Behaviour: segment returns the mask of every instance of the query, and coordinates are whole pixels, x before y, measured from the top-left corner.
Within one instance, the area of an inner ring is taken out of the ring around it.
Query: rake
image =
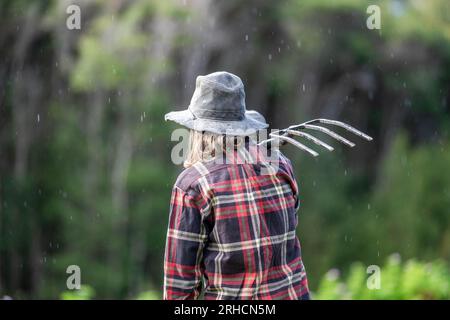
[[[293,138],[294,136],[307,139],[329,151],[333,151],[334,148],[321,140],[306,132],[303,130],[308,130],[319,131],[326,134],[340,142],[350,147],[354,147],[355,143],[352,142],[328,128],[317,125],[318,124],[325,124],[338,126],[368,141],[374,140],[373,138],[359,130],[349,125],[339,121],[327,119],[318,118],[299,124],[290,126],[287,128],[281,130],[277,130],[269,134],[270,138],[259,143],[258,145],[266,144],[276,140],[281,141],[282,145],[289,143],[315,157],[319,155],[319,153],[303,144]]]

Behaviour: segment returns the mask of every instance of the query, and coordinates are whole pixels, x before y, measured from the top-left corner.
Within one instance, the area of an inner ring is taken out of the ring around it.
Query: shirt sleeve
[[[190,192],[186,192],[175,186],[172,192],[169,220],[165,252],[164,269],[164,300],[173,300],[197,299],[201,291],[201,280],[204,272],[203,259],[203,249],[207,240],[207,236],[203,222],[201,207],[201,201],[196,193]]]

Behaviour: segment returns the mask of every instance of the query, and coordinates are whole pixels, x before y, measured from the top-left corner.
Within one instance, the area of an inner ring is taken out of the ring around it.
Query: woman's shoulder
[[[280,151],[279,150],[278,156],[279,166],[279,171],[281,171],[288,174],[289,175],[293,178],[294,178],[294,169],[291,160],[285,155]]]
[[[190,166],[192,167],[185,168],[178,176],[174,185],[174,187],[178,188],[184,191],[187,191],[201,176],[199,172],[193,167],[195,166]]]
[[[226,168],[226,164],[219,164],[212,162],[205,163],[201,162],[198,162],[193,165],[183,170],[179,175],[175,183],[175,187],[176,187],[184,191],[189,191],[187,190],[194,188],[198,184],[200,179],[208,176],[215,172]]]

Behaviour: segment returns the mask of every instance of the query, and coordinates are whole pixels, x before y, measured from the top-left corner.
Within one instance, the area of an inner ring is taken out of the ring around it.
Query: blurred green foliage
[[[138,300],[157,300],[162,299],[162,296],[156,291],[146,291],[141,293],[135,298]]]
[[[324,300],[342,300],[357,299],[370,300],[374,299],[385,300],[440,299],[450,299],[450,271],[447,265],[441,261],[426,263],[420,262],[412,259],[402,263],[398,254],[389,257],[386,262],[380,269],[380,284],[379,288],[371,287],[367,279],[372,276],[367,272],[367,268],[361,263],[355,263],[350,267],[350,271],[346,277],[342,278],[339,274],[339,270],[331,270],[324,276],[320,282],[317,292],[312,295],[313,299]]]
[[[83,285],[78,289],[63,291],[65,292],[61,293],[60,298],[62,300],[90,300],[94,298],[95,296],[95,292],[93,288],[89,286],[85,285]]]
[[[362,191],[364,182],[359,174],[338,163],[334,163],[332,157],[325,157],[320,161],[326,161],[323,170],[319,170],[314,163],[299,169],[300,186],[303,190],[299,236],[309,242],[305,243],[304,258],[313,268],[306,266],[311,279],[315,282],[327,271],[326,265],[345,269],[349,261],[360,260],[368,264],[381,264],[384,258],[393,252],[401,252],[402,256],[408,259],[418,257],[430,262],[438,256],[448,263],[450,259],[450,175],[445,173],[450,162],[450,149],[448,144],[426,145],[413,148],[408,142],[404,134],[399,134],[382,164],[377,184],[368,192]],[[307,185],[302,185],[302,181],[308,181]]]

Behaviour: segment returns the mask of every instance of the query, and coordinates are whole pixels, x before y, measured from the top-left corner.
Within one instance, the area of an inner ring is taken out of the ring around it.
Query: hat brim
[[[241,136],[252,134],[259,130],[267,128],[269,126],[262,115],[258,112],[254,110],[247,110],[244,119],[239,121],[226,121],[198,118],[193,115],[189,109],[186,110],[169,112],[165,116],[166,121],[170,120],[188,128],[198,131],[205,131],[220,134],[225,134]]]

